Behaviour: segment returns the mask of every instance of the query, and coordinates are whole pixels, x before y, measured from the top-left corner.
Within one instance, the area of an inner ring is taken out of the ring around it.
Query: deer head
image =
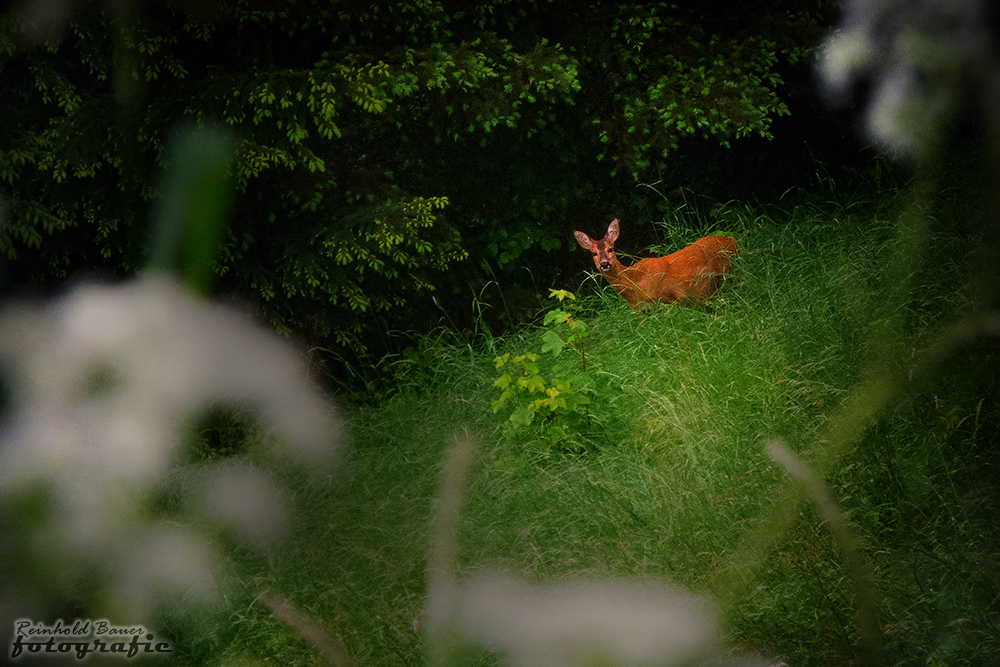
[[[604,237],[598,240],[591,239],[587,234],[579,231],[574,232],[578,245],[591,252],[596,267],[603,275],[621,266],[614,252],[614,244],[619,235],[619,226],[618,219],[614,219],[610,224]]]

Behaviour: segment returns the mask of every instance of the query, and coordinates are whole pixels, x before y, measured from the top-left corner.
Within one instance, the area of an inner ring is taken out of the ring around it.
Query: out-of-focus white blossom
[[[216,554],[211,545],[183,526],[146,526],[132,531],[118,541],[119,547],[114,554],[107,547],[99,554],[118,574],[108,582],[115,609],[123,619],[149,619],[158,601],[193,594],[198,601],[216,598],[215,573],[217,564]]]
[[[827,94],[837,101],[845,101],[849,98],[855,79],[863,74],[870,68],[875,56],[875,45],[863,31],[850,31],[846,32],[838,30],[829,36],[822,48],[822,56],[819,61],[820,74],[825,85]]]
[[[513,667],[563,667],[612,664],[644,667],[649,666],[717,664],[724,659],[720,649],[717,618],[705,601],[682,591],[649,582],[612,580],[544,586],[531,585],[512,575],[484,574],[461,584],[439,582],[431,589],[425,628],[429,633],[451,633],[455,642],[477,643],[502,653]],[[729,664],[750,665],[746,661],[725,662]]]
[[[201,481],[202,491],[198,502],[209,516],[231,525],[240,533],[257,543],[265,543],[282,535],[286,524],[287,508],[279,488],[271,478],[247,464],[239,463],[212,467],[207,471]]]
[[[820,50],[819,73],[824,92],[835,101],[848,101],[857,82],[864,80],[869,83],[871,99],[865,101],[864,122],[868,138],[886,152],[896,157],[915,158],[924,155],[932,146],[947,121],[961,108],[995,119],[1000,68],[996,40],[987,21],[988,0],[850,0],[844,4],[841,25],[828,38]]]
[[[82,285],[50,303],[9,306],[0,315],[0,360],[9,377],[13,406],[0,437],[0,500],[39,488],[47,493],[47,517],[36,539],[79,571],[96,568],[134,609],[138,600],[151,600],[162,590],[185,585],[205,588],[210,549],[181,528],[158,529],[148,523],[139,500],[152,487],[163,482],[176,454],[185,420],[217,401],[249,405],[277,439],[313,467],[329,462],[339,427],[330,407],[306,379],[297,354],[285,341],[250,321],[245,314],[195,298],[170,279],[152,277],[116,286]],[[238,530],[259,540],[277,533],[284,516],[275,486],[261,474],[245,466],[229,466],[207,475],[206,482],[217,486],[203,495],[209,514],[235,523]]]

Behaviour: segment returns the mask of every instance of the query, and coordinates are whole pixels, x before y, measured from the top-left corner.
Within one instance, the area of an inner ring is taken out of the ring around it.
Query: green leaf
[[[532,376],[518,378],[517,383],[519,387],[533,393],[543,393],[546,388],[545,381],[540,375],[534,375]]]
[[[569,312],[559,309],[555,309],[548,312],[543,320],[543,324],[546,325],[562,323],[566,322],[571,319],[571,315]]]
[[[552,352],[554,356],[558,357],[567,344],[559,335],[555,330],[548,330],[542,337],[543,342],[542,349],[542,353]]]
[[[228,221],[233,201],[233,185],[231,174],[233,143],[229,132],[222,128],[202,128],[187,126],[178,130],[168,151],[161,196],[155,204],[152,222],[152,251],[148,267],[152,271],[177,272],[188,283],[204,294],[211,288],[214,263],[220,251],[221,240]]]
[[[529,405],[525,405],[520,408],[516,409],[511,415],[509,419],[514,425],[525,427],[531,424],[536,413]]]

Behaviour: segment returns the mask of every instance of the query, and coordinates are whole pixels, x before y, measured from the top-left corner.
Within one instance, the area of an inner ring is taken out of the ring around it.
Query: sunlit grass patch
[[[871,629],[858,624],[857,571],[870,573],[880,632],[878,642],[888,664],[959,659],[981,664],[998,641],[989,583],[996,580],[997,536],[989,521],[997,505],[988,443],[996,436],[996,361],[987,347],[973,346],[933,380],[921,380],[923,352],[963,306],[967,276],[940,276],[918,261],[904,274],[899,254],[908,240],[897,202],[805,203],[785,211],[737,211],[728,219],[743,248],[732,283],[707,307],[659,306],[637,314],[600,282],[581,286],[573,316],[586,325],[585,359],[593,395],[575,426],[577,448],[566,448],[540,430],[507,427],[508,414],[491,410],[498,395],[496,357],[541,350],[552,323],[481,342],[428,339],[417,353],[400,361],[400,387],[379,407],[354,410],[348,421],[355,445],[327,486],[302,493],[290,540],[266,562],[235,554],[231,565],[246,579],[284,594],[341,639],[358,664],[425,664],[429,553],[441,468],[453,434],[468,428],[478,442],[455,532],[457,595],[471,595],[498,570],[529,587],[511,605],[527,604],[540,591],[622,578],[682,587],[719,604],[723,633],[738,655],[779,655],[792,665],[846,664],[864,653]],[[290,664],[310,662],[315,650],[253,602],[235,628],[203,656],[242,656],[239,634],[258,629],[257,648]],[[818,479],[856,545],[849,560],[828,521],[793,476],[764,450],[778,440]],[[503,656],[484,649],[466,654],[472,664],[493,664]],[[961,267],[961,247],[950,246],[958,254],[938,266]],[[548,387],[552,364],[538,368]],[[887,386],[899,397],[882,405]],[[928,221],[927,236],[943,232]]]

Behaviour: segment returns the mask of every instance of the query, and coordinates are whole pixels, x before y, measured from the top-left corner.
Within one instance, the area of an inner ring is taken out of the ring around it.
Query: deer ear
[[[613,244],[617,239],[619,235],[619,223],[617,217],[609,225],[608,229],[606,233],[606,238]]]
[[[585,249],[590,250],[592,241],[585,233],[579,231],[573,232],[579,245]]]

